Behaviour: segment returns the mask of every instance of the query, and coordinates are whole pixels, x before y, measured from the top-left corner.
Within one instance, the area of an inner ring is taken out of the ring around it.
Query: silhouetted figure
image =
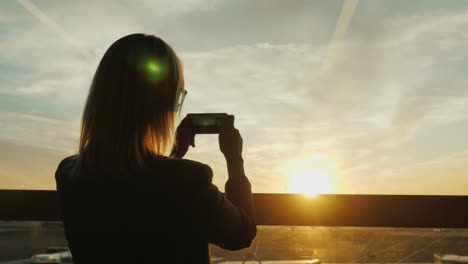
[[[194,161],[182,159],[190,145],[195,146],[191,122],[186,117],[179,125],[175,134],[175,140],[169,157],[164,154],[174,135],[174,120],[181,107],[185,93],[182,65],[172,49],[162,40],[152,35],[132,34],[118,40],[107,50],[96,71],[83,112],[78,154],[68,157],[61,161],[55,175],[65,233],[75,264],[92,263],[210,263],[208,242],[232,251],[249,247],[257,232],[250,184],[244,173],[242,154],[242,138],[238,130],[234,128],[234,116],[229,116],[222,121],[219,136],[219,146],[226,159],[229,178],[225,186],[226,194],[221,193],[212,182],[213,173],[208,165]]]

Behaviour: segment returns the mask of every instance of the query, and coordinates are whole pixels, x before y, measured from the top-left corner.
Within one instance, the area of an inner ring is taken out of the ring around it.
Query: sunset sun
[[[310,196],[314,196],[318,194],[330,193],[334,191],[332,182],[332,178],[338,174],[338,169],[332,160],[325,156],[317,154],[296,159],[289,161],[281,166],[281,171],[285,176],[282,182],[282,189],[289,193],[298,193]]]
[[[290,176],[289,181],[288,192],[293,193],[301,193],[309,196],[313,196],[320,193],[329,193],[331,190],[330,184],[327,178],[326,172],[319,169],[311,168],[297,168],[299,169],[294,169],[289,172]]]

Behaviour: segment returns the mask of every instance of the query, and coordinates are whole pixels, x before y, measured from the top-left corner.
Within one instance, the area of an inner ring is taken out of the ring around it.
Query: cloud
[[[294,156],[298,149],[305,151],[326,152],[340,157],[343,168],[369,166],[377,167],[372,159],[389,149],[398,147],[421,130],[445,123],[466,119],[468,108],[468,85],[456,70],[463,65],[449,59],[463,54],[468,35],[460,34],[468,21],[467,10],[459,10],[459,14],[447,13],[437,14],[437,24],[442,26],[434,26],[434,15],[428,14],[399,20],[395,24],[391,19],[387,21],[385,34],[374,42],[368,43],[353,39],[341,43],[336,64],[330,73],[321,74],[318,70],[318,65],[323,54],[323,47],[304,44],[289,44],[275,45],[268,43],[235,46],[207,52],[184,54],[183,58],[187,69],[187,81],[189,89],[207,92],[212,100],[211,104],[203,104],[203,111],[217,111],[221,109],[238,114],[240,123],[248,138],[252,138],[249,154],[254,157],[263,156],[264,160],[256,160],[258,166],[254,170],[260,172],[265,165],[283,162],[285,158]],[[190,98],[193,102],[186,110],[202,105],[203,93]],[[438,48],[439,43],[448,43],[449,48]],[[429,39],[438,39],[435,44]],[[311,140],[320,143],[311,145]],[[399,157],[390,157],[397,162]],[[277,152],[283,154],[274,157]],[[326,142],[322,147],[320,141]],[[231,98],[239,98],[235,102]],[[304,150],[304,145],[310,146]]]
[[[8,25],[8,31],[0,31],[0,49],[9,51],[0,55],[9,74],[0,75],[0,97],[16,96],[26,102],[35,100],[28,110],[3,109],[0,113],[0,138],[38,148],[52,148],[62,152],[75,150],[80,116],[89,85],[101,55],[114,40],[128,33],[141,32],[161,34],[173,44],[184,63],[188,93],[183,112],[228,112],[236,115],[236,123],[244,137],[246,168],[256,191],[272,192],[279,176],[274,166],[292,159],[317,153],[333,158],[346,175],[347,186],[355,186],[361,192],[371,192],[379,189],[396,191],[397,180],[387,187],[379,186],[393,166],[422,159],[412,150],[404,147],[404,143],[422,133],[431,133],[430,128],[446,123],[465,120],[468,112],[468,89],[464,79],[468,18],[467,9],[434,11],[426,10],[410,15],[393,14],[381,17],[374,23],[367,23],[372,15],[356,9],[357,24],[351,23],[345,39],[335,45],[336,58],[329,71],[320,71],[336,19],[340,7],[327,3],[323,10],[311,8],[315,16],[302,11],[306,2],[262,12],[264,5],[249,3],[256,12],[242,15],[246,3],[199,1],[160,2],[158,6],[149,1],[142,1],[138,4],[95,2],[84,4],[78,1],[64,5],[52,5],[48,2],[34,2],[74,40],[77,45],[70,45],[24,10],[2,18]],[[197,136],[197,148],[187,156],[208,163],[214,168],[216,182],[220,187],[227,178],[224,161],[218,150],[215,137]],[[416,154],[411,161],[399,156],[398,151]],[[80,50],[96,55],[83,60]],[[283,9],[285,17],[278,17]]]
[[[68,119],[57,117],[42,113],[4,111],[0,111],[0,138],[9,142],[44,149],[54,150],[62,152],[74,152],[77,142],[79,127],[79,119]]]

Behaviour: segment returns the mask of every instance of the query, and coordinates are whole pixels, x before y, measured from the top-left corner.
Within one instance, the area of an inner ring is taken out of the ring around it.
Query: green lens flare
[[[165,78],[167,71],[167,64],[162,61],[154,60],[150,60],[145,63],[144,68],[150,82],[158,82]]]
[[[155,63],[157,62],[149,62],[147,66],[147,69],[152,72],[159,73],[161,71],[161,67],[157,64]]]

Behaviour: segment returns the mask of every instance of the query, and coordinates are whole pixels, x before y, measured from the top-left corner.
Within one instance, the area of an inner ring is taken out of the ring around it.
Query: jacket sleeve
[[[201,193],[202,199],[202,203],[207,210],[207,228],[208,242],[229,250],[237,250],[249,247],[255,237],[257,232],[255,218],[255,211],[252,196],[250,183],[245,175],[236,175],[236,177],[231,177],[226,183],[225,187],[226,193],[220,192],[216,186],[211,182],[213,172],[209,166],[203,165],[204,174],[209,174],[209,179],[202,187]]]

